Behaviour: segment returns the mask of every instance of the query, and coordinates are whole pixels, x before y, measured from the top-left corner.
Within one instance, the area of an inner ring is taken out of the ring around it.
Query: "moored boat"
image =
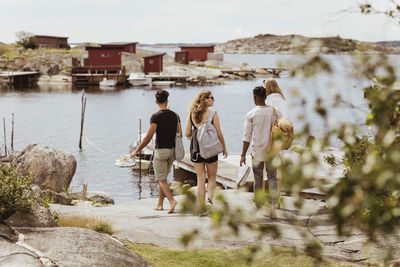
[[[148,77],[145,77],[144,73],[131,73],[129,76],[128,80],[131,85],[134,86],[147,86],[152,84],[152,78]]]

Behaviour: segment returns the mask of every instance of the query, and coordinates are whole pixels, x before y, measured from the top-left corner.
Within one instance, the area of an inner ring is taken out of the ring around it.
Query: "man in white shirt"
[[[253,89],[254,104],[255,102],[256,107],[246,114],[245,120],[242,152],[240,162],[240,167],[244,163],[246,163],[246,154],[251,142],[252,144],[252,148],[251,152],[252,160],[252,167],[254,175],[254,191],[263,190],[263,173],[264,167],[266,168],[268,180],[271,209],[270,218],[276,218],[275,211],[275,207],[277,203],[277,170],[271,166],[268,166],[266,161],[268,144],[269,144],[271,130],[275,120],[274,112],[272,107],[265,104],[266,96],[266,92],[265,88],[261,86],[258,86]],[[278,116],[280,119],[281,115],[278,110]]]

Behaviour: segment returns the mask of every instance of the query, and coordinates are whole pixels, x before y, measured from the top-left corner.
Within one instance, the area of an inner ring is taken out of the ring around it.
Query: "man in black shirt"
[[[170,210],[167,212],[172,214],[177,203],[173,197],[167,182],[167,177],[171,169],[173,162],[175,159],[175,138],[177,131],[182,135],[179,117],[176,113],[167,108],[169,92],[161,89],[157,91],[155,95],[156,99],[156,103],[159,107],[159,111],[155,113],[151,116],[149,130],[141,143],[130,156],[132,158],[150,142],[155,132],[156,134],[156,140],[154,158],[153,163],[155,176],[159,185],[159,197],[158,204],[155,210],[163,210],[163,201],[166,196],[170,203]]]

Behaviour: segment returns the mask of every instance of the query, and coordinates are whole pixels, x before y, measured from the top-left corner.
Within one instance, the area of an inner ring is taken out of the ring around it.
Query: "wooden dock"
[[[321,154],[321,163],[315,171],[316,178],[325,184],[320,188],[306,188],[301,191],[301,194],[304,198],[311,199],[325,200],[326,196],[324,192],[330,187],[334,186],[342,176],[343,172],[342,167],[334,168],[323,160],[325,154]],[[230,154],[225,160],[220,155],[218,163],[217,183],[222,185],[225,188],[236,188],[236,182],[237,173],[239,168],[240,156],[239,154]],[[181,181],[188,179],[196,179],[195,170],[192,162],[190,160],[188,152],[182,161],[175,161],[174,166],[175,166],[174,177],[176,180]],[[253,188],[254,180],[253,172],[251,170],[245,185],[250,190]],[[285,152],[284,158],[295,160],[297,156],[295,152]],[[247,164],[251,167],[251,159],[249,155],[246,159]],[[264,178],[267,176],[264,172]],[[339,154],[342,152],[334,152]],[[282,191],[284,191],[283,187]]]
[[[174,75],[163,75],[153,74],[149,74],[144,76],[147,78],[152,78],[153,81],[173,81],[182,82],[186,82],[189,77],[190,76]]]
[[[0,81],[3,83],[13,85],[27,84],[31,84],[36,82],[40,75],[40,73],[38,72],[18,71],[3,71],[5,72],[0,72]]]

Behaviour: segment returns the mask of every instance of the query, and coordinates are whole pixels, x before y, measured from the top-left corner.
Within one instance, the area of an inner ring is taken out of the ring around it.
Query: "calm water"
[[[136,140],[139,127],[139,119],[142,119],[143,131],[147,131],[150,115],[158,110],[154,102],[154,91],[142,88],[127,88],[109,92],[101,91],[97,89],[85,90],[87,102],[83,144],[83,152],[78,149],[82,90],[47,86],[34,89],[4,90],[0,92],[0,118],[6,117],[8,133],[10,137],[11,113],[15,113],[15,148],[20,151],[29,143],[40,143],[72,153],[78,161],[77,170],[71,185],[72,191],[78,191],[84,183],[88,184],[88,190],[99,190],[108,192],[118,202],[158,196],[158,191],[153,177],[145,176],[141,179],[128,168],[119,168],[114,165],[115,160],[128,152],[128,146]],[[294,122],[295,128],[300,128],[303,122],[297,118],[304,116],[306,120],[313,123],[313,134],[318,137],[324,132],[325,127],[318,117],[314,115],[312,102],[318,97],[322,98],[326,104],[332,103],[334,93],[340,93],[346,101],[359,108],[355,109],[344,107],[329,115],[331,126],[337,122],[363,122],[367,111],[361,88],[369,83],[349,77],[349,56],[329,56],[328,59],[334,64],[336,72],[332,76],[320,75],[313,79],[281,78],[277,81],[286,94],[290,109],[290,119]],[[186,112],[191,101],[200,90],[212,89],[215,99],[215,107],[221,119],[221,125],[229,153],[241,153],[241,139],[244,116],[254,106],[252,98],[252,87],[262,84],[262,78],[249,81],[233,81],[221,86],[205,87],[170,88],[169,108],[179,113],[186,122]],[[245,62],[250,65],[267,66],[276,66],[278,61],[287,59],[291,56],[271,55],[225,55],[225,60],[237,63]],[[303,97],[309,102],[304,109],[297,105]],[[298,95],[289,93],[296,88]],[[185,140],[186,148],[190,144]]]

